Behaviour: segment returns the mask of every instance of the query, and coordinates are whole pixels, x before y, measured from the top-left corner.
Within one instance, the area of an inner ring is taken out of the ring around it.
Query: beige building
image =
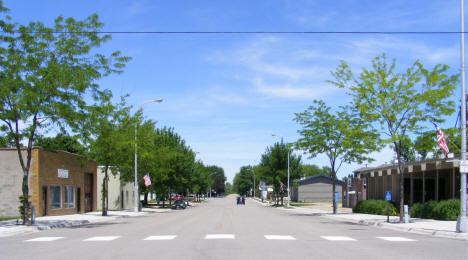
[[[310,177],[297,181],[298,185],[297,189],[297,201],[302,202],[332,202],[334,197],[333,196],[333,182],[332,178],[327,176],[321,175],[318,175]],[[342,189],[342,182],[336,179],[335,184],[335,192],[338,192],[340,198],[341,197]],[[293,194],[293,200],[296,200],[295,194]]]
[[[125,183],[124,181],[120,179],[120,173],[113,175],[109,168],[108,173],[109,178],[108,187],[108,210],[134,209],[134,183],[132,182]],[[98,184],[97,189],[97,200],[98,204],[97,206],[98,210],[102,210],[102,187],[104,176],[104,167],[98,167],[97,176],[97,180]]]
[[[96,174],[97,167],[94,161],[91,161],[82,156],[63,151],[58,151],[52,152],[46,151],[39,147],[34,147],[31,154],[31,163],[28,182],[29,182],[29,192],[31,204],[35,207],[35,212],[37,216],[74,214],[87,212],[96,210]],[[0,216],[19,216],[19,198],[22,194],[22,179],[23,173],[20,165],[16,148],[0,148]],[[22,157],[26,159],[26,151],[24,148]]]

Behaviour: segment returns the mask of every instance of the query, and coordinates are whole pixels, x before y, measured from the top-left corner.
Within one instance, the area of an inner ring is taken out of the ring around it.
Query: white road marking
[[[98,237],[93,237],[83,240],[84,241],[110,241],[120,238],[120,236],[96,236]]]
[[[405,238],[403,237],[377,237],[378,239],[387,240],[385,241],[400,242],[406,242],[417,241],[417,240]]]
[[[145,240],[172,240],[176,238],[178,236],[174,235],[161,235],[157,236],[150,236],[144,239]]]
[[[356,240],[350,237],[342,236],[321,236],[321,238],[332,241],[356,241]]]
[[[205,237],[205,239],[234,239],[235,237],[235,235],[233,234],[207,234]]]
[[[265,238],[269,240],[297,240],[293,237],[288,235],[264,235]]]
[[[26,242],[45,242],[54,241],[65,238],[63,237],[40,237],[36,238],[27,240],[24,241]]]

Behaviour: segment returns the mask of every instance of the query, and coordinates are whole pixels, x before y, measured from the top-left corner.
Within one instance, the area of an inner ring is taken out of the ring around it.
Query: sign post
[[[387,223],[389,223],[389,201],[391,201],[391,191],[386,191],[385,194],[385,199],[387,202]]]

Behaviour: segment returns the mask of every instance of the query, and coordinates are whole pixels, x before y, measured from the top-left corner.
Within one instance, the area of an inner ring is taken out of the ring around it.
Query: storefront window
[[[73,186],[65,186],[65,208],[74,208],[74,190]]]
[[[50,185],[50,208],[53,209],[57,209],[61,208],[61,186],[59,185]]]

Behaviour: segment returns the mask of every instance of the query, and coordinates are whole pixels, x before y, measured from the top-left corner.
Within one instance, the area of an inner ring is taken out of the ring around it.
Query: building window
[[[60,209],[61,207],[61,186],[59,185],[50,185],[50,208],[53,209]]]
[[[74,187],[72,186],[65,186],[65,208],[74,208]]]

